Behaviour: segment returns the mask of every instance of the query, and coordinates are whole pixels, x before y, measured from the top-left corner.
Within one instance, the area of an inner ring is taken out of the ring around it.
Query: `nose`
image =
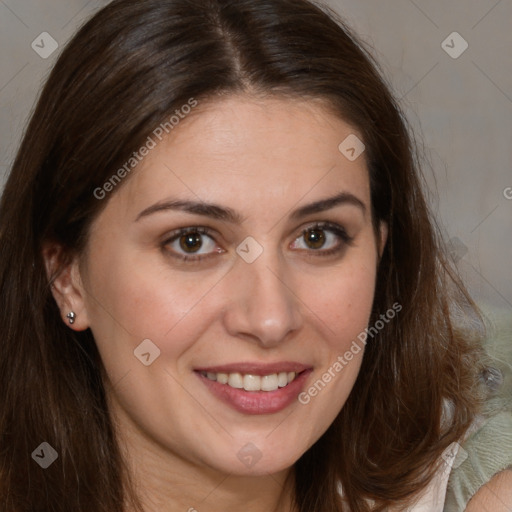
[[[230,299],[224,314],[224,324],[230,335],[253,340],[263,347],[270,348],[275,346],[301,328],[303,319],[300,310],[300,301],[293,288],[293,283],[285,271],[285,262],[280,262],[274,257],[272,263],[265,252],[260,258],[251,264],[239,259],[229,277],[230,283],[227,292]]]

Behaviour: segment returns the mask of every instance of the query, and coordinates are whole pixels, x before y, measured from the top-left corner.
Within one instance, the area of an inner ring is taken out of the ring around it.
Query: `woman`
[[[1,502],[4,510],[19,511],[305,511],[442,510],[449,452],[479,428],[486,397],[498,388],[502,374],[486,365],[475,308],[442,251],[422,193],[417,163],[401,113],[371,60],[344,25],[307,1],[151,0],[115,0],[86,24],[64,50],[45,86],[5,188],[1,204],[2,390]],[[461,484],[447,495],[461,511],[471,497]],[[507,457],[489,471],[510,483]],[[506,503],[503,493],[486,504]]]

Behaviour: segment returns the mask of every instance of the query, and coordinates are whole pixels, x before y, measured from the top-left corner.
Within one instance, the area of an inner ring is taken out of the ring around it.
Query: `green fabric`
[[[505,411],[495,415],[490,419],[462,445],[462,457],[467,456],[463,463],[458,467],[452,470],[449,480],[444,508],[444,512],[463,512],[467,504],[476,492],[496,474],[505,469],[512,466],[512,412]],[[461,459],[461,453],[457,457]]]
[[[449,479],[445,501],[444,512],[463,512],[473,495],[495,475],[507,468],[512,468],[512,336],[502,336],[487,344],[486,349],[491,358],[489,362],[491,367],[496,368],[499,372],[491,372],[489,382],[490,395],[483,412],[483,424],[467,438],[455,460]],[[462,465],[457,464],[463,459]]]

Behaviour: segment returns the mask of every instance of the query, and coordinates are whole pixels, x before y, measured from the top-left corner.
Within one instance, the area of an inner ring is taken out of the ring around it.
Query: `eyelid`
[[[180,228],[167,234],[161,243],[162,250],[164,250],[167,254],[167,255],[182,261],[190,263],[203,261],[210,257],[226,252],[224,249],[219,250],[219,249],[213,251],[205,254],[196,254],[192,253],[188,254],[184,253],[180,253],[165,247],[174,242],[184,235],[191,233],[198,233],[209,237],[218,247],[219,245],[213,233],[216,231],[206,226],[187,226],[189,227]]]
[[[213,231],[212,229],[204,226],[189,226],[191,227],[180,228],[175,230],[170,233],[166,234],[163,243],[168,243],[172,242],[176,240],[181,236],[191,233],[201,233],[199,234],[210,236],[210,238],[214,239],[212,235]]]
[[[345,228],[339,224],[329,221],[316,221],[308,224],[301,228],[291,243],[295,243],[299,238],[312,230],[317,229],[330,232],[341,239],[335,248],[327,249],[298,249],[298,251],[305,253],[312,257],[333,255],[342,251],[344,246],[352,245],[354,237],[349,236]],[[218,246],[219,246],[215,236],[216,230],[205,226],[190,226],[177,229],[166,235],[162,243],[163,248],[179,239],[180,237],[189,233],[196,233],[207,236]],[[227,252],[226,250],[217,248],[217,250],[204,254],[185,253],[181,254],[172,250],[167,249],[167,253],[173,257],[188,263],[200,262],[213,256]]]
[[[342,225],[329,221],[317,221],[309,224],[304,227],[301,231],[298,236],[302,236],[311,230],[318,229],[332,232],[343,239],[344,243],[348,244],[352,244],[354,237],[348,235],[347,231]],[[297,237],[293,240],[295,241]]]

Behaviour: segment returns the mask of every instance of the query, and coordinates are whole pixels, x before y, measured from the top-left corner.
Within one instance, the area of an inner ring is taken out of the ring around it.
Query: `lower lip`
[[[302,390],[305,382],[312,370],[305,370],[297,376],[291,383],[284,387],[273,391],[246,391],[243,389],[238,389],[209,379],[198,372],[195,372],[213,394],[215,396],[239,412],[246,414],[269,414],[276,413],[283,410],[294,402],[299,394]]]

